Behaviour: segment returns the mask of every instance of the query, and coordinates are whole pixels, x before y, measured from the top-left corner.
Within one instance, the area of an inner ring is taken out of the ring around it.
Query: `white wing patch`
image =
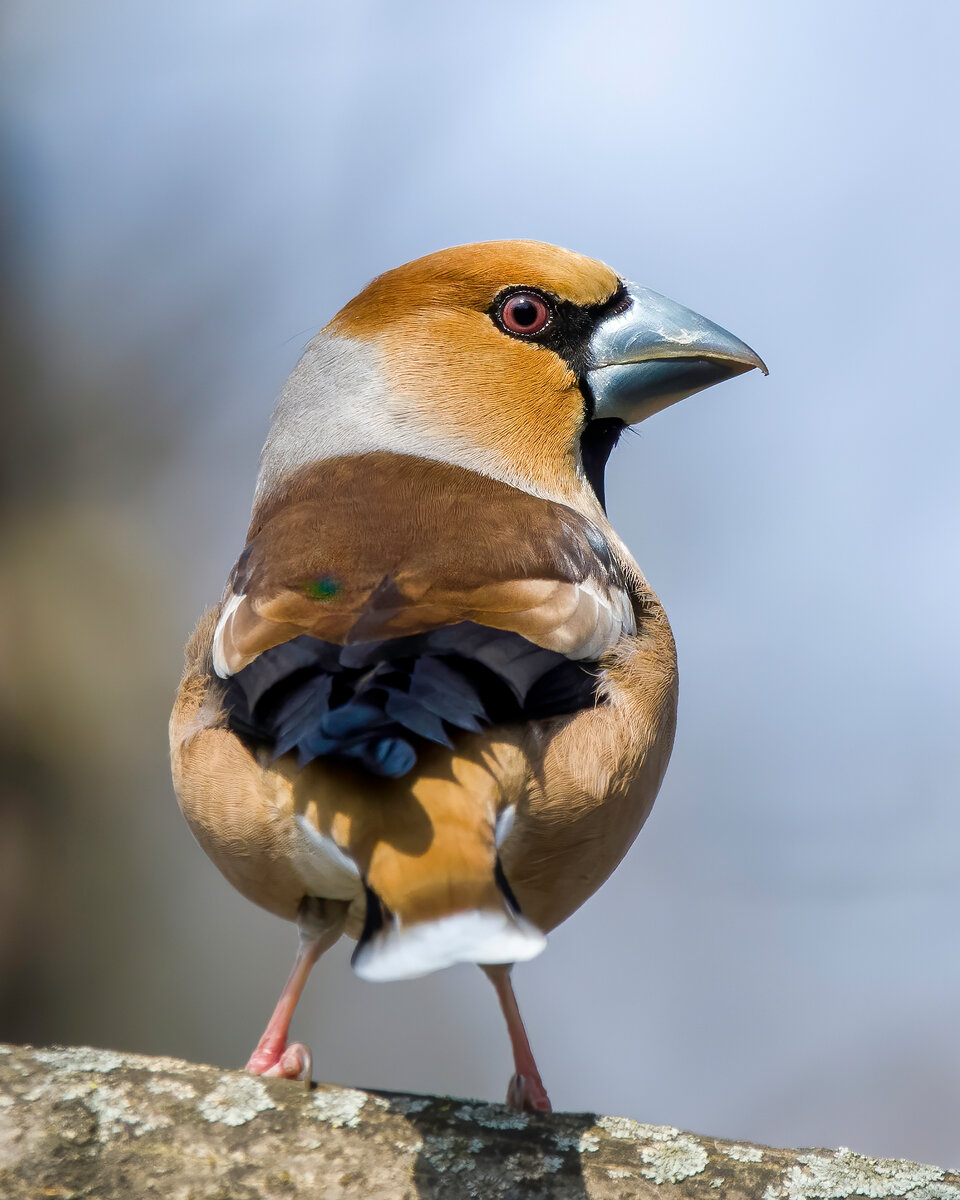
[[[223,639],[225,628],[235,612],[244,599],[243,595],[231,594],[229,598],[225,603],[214,633],[212,648],[212,656],[214,669],[219,678],[229,678],[233,673],[228,664],[223,649]]]
[[[611,649],[625,635],[633,635],[636,631],[634,611],[628,594],[621,588],[605,589],[591,579],[586,579],[576,587],[577,604],[562,632],[566,635],[567,644],[554,647],[575,660],[594,660]]]
[[[495,844],[498,850],[509,836],[513,828],[516,811],[516,805],[512,804],[502,810],[497,817],[495,828]]]

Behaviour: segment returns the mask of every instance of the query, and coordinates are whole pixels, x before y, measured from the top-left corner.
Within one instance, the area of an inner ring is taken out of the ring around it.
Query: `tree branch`
[[[847,1151],[791,1151],[728,1142],[619,1118],[580,1114],[525,1116],[498,1104],[370,1092],[326,1085],[313,1088],[175,1060],[84,1048],[0,1047],[0,1194],[7,1200],[89,1197],[99,1200],[137,1200],[156,1196],[171,1200],[456,1200],[462,1197],[483,1200],[677,1200],[681,1199],[834,1200],[849,1196],[903,1197],[907,1200],[960,1200],[960,1176],[902,1161],[870,1159]]]

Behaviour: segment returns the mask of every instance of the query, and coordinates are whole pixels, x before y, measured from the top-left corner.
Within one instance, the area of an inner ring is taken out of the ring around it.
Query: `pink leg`
[[[342,931],[348,907],[345,902],[304,898],[298,915],[299,947],[295,963],[267,1027],[246,1066],[246,1070],[256,1075],[277,1076],[293,1079],[304,1078],[309,1087],[312,1074],[312,1057],[308,1046],[302,1043],[287,1044],[290,1026],[294,1012],[312,968],[323,953],[335,943]]]
[[[537,1068],[517,1003],[510,976],[512,964],[492,965],[483,965],[482,969],[494,985],[506,1022],[514,1057],[515,1073],[509,1083],[506,1100],[508,1104],[522,1111],[535,1112],[552,1112],[550,1102]]]

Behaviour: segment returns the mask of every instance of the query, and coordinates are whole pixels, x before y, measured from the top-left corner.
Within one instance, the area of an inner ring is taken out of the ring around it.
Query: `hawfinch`
[[[309,344],[280,396],[262,456],[247,539],[218,605],[203,616],[191,640],[170,727],[174,781],[181,808],[197,840],[228,880],[250,900],[299,925],[299,953],[274,1013],[247,1066],[252,1073],[310,1078],[309,1050],[287,1042],[291,1017],[312,965],[344,932],[357,940],[352,966],[366,980],[404,980],[460,962],[478,963],[492,982],[505,1016],[516,1065],[507,1100],[523,1110],[550,1110],[514,997],[510,967],[541,953],[548,933],[581,905],[615,869],[650,812],[672,749],[677,696],[676,650],[666,614],[604,512],[604,463],[626,427],[701,389],[765,364],[748,346],[710,321],[574,252],[533,241],[501,241],[443,250],[381,275],[345,306]]]

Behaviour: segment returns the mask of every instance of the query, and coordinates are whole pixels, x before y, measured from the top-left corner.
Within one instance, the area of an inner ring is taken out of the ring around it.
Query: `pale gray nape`
[[[519,480],[507,478],[493,455],[459,437],[439,435],[435,430],[443,415],[421,410],[410,397],[393,394],[384,377],[375,348],[366,342],[320,333],[311,341],[281,391],[261,458],[255,500],[258,504],[288,474],[325,458],[382,450],[455,463],[519,485]]]

